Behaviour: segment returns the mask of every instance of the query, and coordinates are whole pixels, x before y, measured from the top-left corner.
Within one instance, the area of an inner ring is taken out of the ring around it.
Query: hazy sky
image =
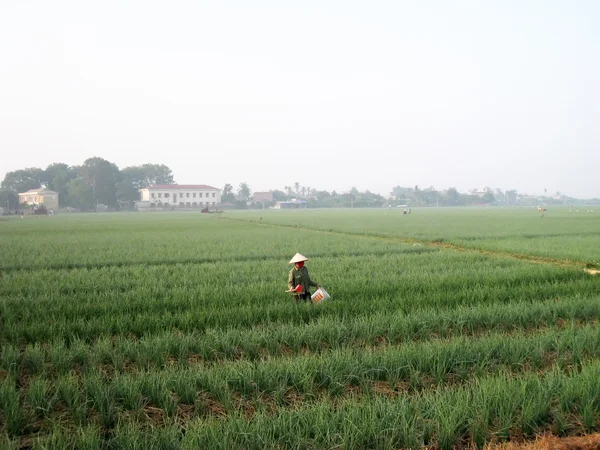
[[[138,0],[68,1],[0,0],[0,180],[10,170],[59,162],[76,165],[93,156],[104,157],[122,168],[147,162],[168,164],[179,183],[200,183],[221,186],[246,181],[254,192],[296,183],[320,189],[344,191],[354,186],[387,195],[394,185],[466,189],[487,186],[533,193],[560,191],[578,197],[600,197],[600,2],[595,0],[365,1],[158,1]]]

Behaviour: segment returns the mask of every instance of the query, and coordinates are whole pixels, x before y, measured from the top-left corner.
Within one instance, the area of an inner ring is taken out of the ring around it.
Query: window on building
[[[156,197],[155,193],[151,193],[151,198],[155,198]]]
[[[193,198],[196,198],[196,194],[195,191],[192,195]]]
[[[162,198],[162,193],[158,193],[158,198]]]
[[[190,206],[190,202],[186,202],[186,206]]]
[[[165,198],[169,198],[170,196],[170,194],[168,193],[166,193],[164,194]]]
[[[189,198],[190,197],[190,193],[188,193],[190,192],[186,193],[186,198]]]
[[[179,205],[180,206],[184,206],[184,202],[180,202]]]
[[[213,191],[212,196],[214,199],[216,196],[216,195]]]
[[[199,197],[202,198],[203,194],[204,193],[199,193]]]
[[[195,207],[197,207],[197,202],[193,202],[192,206]]]

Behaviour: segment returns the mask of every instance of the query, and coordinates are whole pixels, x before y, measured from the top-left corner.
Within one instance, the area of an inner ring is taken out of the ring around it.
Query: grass
[[[273,211],[227,213],[223,216],[192,214],[123,214],[56,216],[3,221],[0,229],[0,441],[6,448],[303,448],[481,447],[490,442],[527,440],[544,431],[568,436],[600,430],[599,354],[600,344],[598,279],[581,270],[597,261],[599,219],[595,214],[553,209],[542,219],[534,210],[500,209],[466,209],[414,210],[410,217],[393,210]],[[297,250],[309,256],[310,275],[325,286],[333,299],[321,305],[295,304],[285,292],[289,259]]]

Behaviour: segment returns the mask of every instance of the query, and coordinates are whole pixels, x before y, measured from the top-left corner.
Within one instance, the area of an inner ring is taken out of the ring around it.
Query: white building
[[[174,185],[157,185],[139,190],[141,201],[137,202],[137,209],[174,207],[179,208],[200,208],[213,207],[221,203],[221,193],[220,189],[206,185]]]

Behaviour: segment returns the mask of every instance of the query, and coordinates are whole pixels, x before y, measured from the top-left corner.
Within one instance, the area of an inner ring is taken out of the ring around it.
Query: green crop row
[[[147,437],[134,427],[126,426],[116,432],[123,439],[116,442],[118,446],[147,442],[158,434],[170,435],[171,448],[304,448],[308,447],[331,448],[417,448],[426,445],[434,445],[442,449],[450,449],[456,446],[467,446],[470,441],[481,447],[485,441],[508,439],[511,435],[533,436],[538,432],[549,428],[559,435],[571,430],[591,432],[599,430],[598,415],[600,411],[600,386],[597,382],[600,372],[598,362],[585,367],[580,373],[565,374],[558,371],[552,371],[543,377],[533,374],[517,378],[501,375],[477,379],[472,384],[452,389],[443,389],[412,398],[376,398],[365,402],[361,397],[338,403],[324,401],[309,405],[297,410],[278,410],[276,414],[258,413],[249,420],[242,416],[225,421],[214,421],[189,427],[184,436],[171,429]]]
[[[269,397],[279,408],[288,405],[290,392],[305,402],[317,399],[325,393],[329,397],[345,395],[355,387],[364,392],[371,392],[374,383],[386,382],[392,393],[404,395],[451,384],[464,383],[471,379],[506,369],[515,372],[545,370],[553,364],[563,369],[579,367],[588,359],[600,357],[600,328],[595,325],[558,331],[549,330],[539,333],[520,335],[495,334],[472,340],[464,337],[374,349],[344,349],[318,355],[302,355],[291,358],[282,357],[257,361],[235,361],[209,367],[168,367],[164,369],[120,374],[108,374],[99,368],[79,377],[71,374],[57,378],[53,387],[43,373],[32,379],[26,390],[16,390],[16,378],[10,377],[1,383],[0,410],[5,418],[7,432],[15,437],[31,431],[32,418],[27,419],[28,414],[52,421],[56,411],[67,410],[77,425],[89,424],[94,411],[100,413],[104,427],[112,428],[118,413],[123,410],[137,412],[149,405],[161,409],[167,418],[177,414],[179,403],[195,406],[199,393],[206,393],[209,399],[218,402],[227,414],[240,408],[239,398],[260,408]],[[207,415],[206,402],[199,406],[198,413]],[[30,367],[31,373],[36,374],[35,367]]]
[[[3,346],[0,356],[0,370],[16,375],[22,373],[32,375],[48,371],[58,374],[65,374],[76,368],[86,371],[102,365],[117,371],[166,367],[176,361],[178,365],[187,366],[190,361],[207,363],[225,360],[242,359],[255,360],[287,354],[297,354],[308,351],[316,353],[345,348],[362,348],[366,346],[396,345],[413,341],[460,336],[474,336],[483,332],[531,330],[573,322],[600,321],[600,304],[598,297],[587,298],[570,298],[533,303],[525,302],[486,305],[477,307],[460,307],[452,311],[422,310],[405,316],[382,313],[356,317],[342,321],[328,317],[322,317],[308,324],[259,326],[248,329],[208,330],[204,333],[192,332],[186,335],[178,331],[164,332],[134,340],[128,337],[105,336],[92,343],[76,340],[72,342],[60,340],[41,345],[37,343],[21,347],[9,344]]]
[[[183,220],[173,224],[170,217],[130,222],[121,219],[127,215],[116,218],[117,226],[103,228],[92,222],[87,222],[77,217],[53,217],[43,221],[35,220],[36,227],[20,230],[21,220],[0,228],[0,269],[9,272],[20,269],[26,270],[113,267],[119,268],[137,264],[151,264],[158,265],[212,262],[226,263],[230,261],[251,262],[267,259],[279,260],[285,266],[295,252],[301,250],[312,257],[372,254],[382,254],[390,250],[390,245],[397,251],[401,251],[397,242],[379,241],[358,237],[353,239],[334,233],[322,235],[309,230],[297,230],[294,234],[294,241],[290,243],[289,230],[260,227],[249,223],[218,220],[197,215],[182,215]],[[433,250],[404,244],[404,251],[417,252]]]
[[[323,282],[334,299],[324,308],[309,308],[292,304],[291,298],[285,293],[288,267],[263,261],[250,265],[238,263],[170,266],[162,269],[137,267],[65,271],[44,271],[35,282],[28,283],[27,272],[18,272],[3,281],[0,291],[2,298],[0,305],[0,342],[18,344],[63,339],[93,340],[106,335],[133,335],[140,337],[175,329],[186,333],[214,328],[243,328],[272,323],[303,324],[324,316],[341,320],[368,315],[383,311],[393,315],[405,314],[425,308],[453,309],[459,306],[473,306],[522,300],[537,301],[560,297],[597,295],[597,281],[582,272],[548,265],[532,265],[516,261],[506,261],[451,252],[408,254],[403,253],[377,257],[364,257],[357,265],[352,258],[331,259],[323,258],[311,265],[312,277]]]
[[[144,421],[134,420],[114,422],[115,412],[101,388],[100,378],[89,378],[83,389],[94,399],[88,405],[77,399],[80,394],[73,380],[63,380],[59,386],[61,401],[70,405],[70,414],[79,421],[78,432],[65,432],[58,422],[52,422],[33,443],[35,448],[108,448],[182,449],[197,448],[374,448],[415,448],[427,445],[447,449],[457,446],[465,447],[472,443],[481,448],[485,442],[503,440],[513,437],[531,437],[548,429],[559,435],[576,432],[592,432],[600,429],[600,383],[600,364],[596,361],[587,363],[576,370],[567,372],[555,368],[542,375],[530,372],[517,377],[504,372],[479,377],[466,384],[437,389],[406,397],[355,395],[342,399],[321,398],[296,408],[282,407],[250,411],[246,409],[228,414],[226,418],[188,418],[184,431],[179,428],[177,419],[183,410],[173,409],[174,419],[157,417],[153,420],[158,427],[148,427]],[[1,384],[0,399],[4,404],[10,403],[15,391]],[[42,398],[47,386],[36,386],[37,393],[28,393],[29,398]],[[86,409],[94,409],[96,421],[86,420]],[[105,425],[115,426],[109,435],[103,431]],[[18,442],[5,437],[7,447],[12,443],[16,447]],[[17,414],[9,417],[18,421],[24,419]],[[157,399],[169,405],[169,399]],[[154,389],[147,385],[150,395]]]

